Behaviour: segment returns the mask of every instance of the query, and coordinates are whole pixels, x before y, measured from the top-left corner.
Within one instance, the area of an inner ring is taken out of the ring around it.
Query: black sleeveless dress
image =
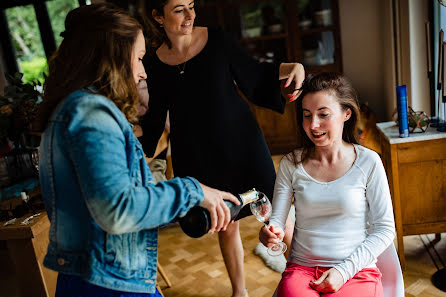
[[[253,59],[229,34],[217,29],[209,29],[208,41],[203,50],[184,65],[173,66],[165,64],[155,54],[144,61],[148,78],[149,108],[141,123],[144,133],[140,140],[147,155],[152,156],[164,128],[167,111],[169,110],[172,163],[175,177],[192,176],[205,185],[236,194],[241,193],[253,188],[263,192],[272,200],[275,177],[275,171],[267,145],[256,121],[247,103],[242,99],[237,90],[237,86],[250,101],[257,105],[283,113],[286,100],[280,95],[279,66],[271,63],[260,63]],[[248,206],[239,213],[238,219],[251,214]],[[184,74],[179,73],[184,67]]]

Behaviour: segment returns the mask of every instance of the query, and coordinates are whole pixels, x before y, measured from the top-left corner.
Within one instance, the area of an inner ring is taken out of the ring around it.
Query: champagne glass
[[[272,206],[269,200],[265,194],[259,192],[259,198],[255,201],[250,203],[250,207],[251,211],[254,215],[258,221],[263,222],[268,229],[269,226],[269,222],[272,211]],[[286,244],[281,241],[272,246],[267,250],[268,254],[272,256],[278,256],[283,254],[287,249]]]

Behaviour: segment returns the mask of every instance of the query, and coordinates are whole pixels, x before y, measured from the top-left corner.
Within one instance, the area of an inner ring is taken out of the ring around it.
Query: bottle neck
[[[240,199],[243,206],[255,201],[259,198],[259,192],[254,189],[253,189],[238,195]]]

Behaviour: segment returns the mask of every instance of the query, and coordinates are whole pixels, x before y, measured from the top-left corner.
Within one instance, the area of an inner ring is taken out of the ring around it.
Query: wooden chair
[[[171,283],[162,267],[160,263],[158,261],[157,266],[157,270],[159,274],[160,274],[167,286],[167,288],[170,288],[172,284]],[[160,294],[164,297],[164,295],[162,291],[158,281],[156,283],[156,287]]]
[[[172,285],[168,277],[167,276],[167,275],[159,262],[157,264],[157,270],[158,272],[161,276],[166,284],[169,289]]]

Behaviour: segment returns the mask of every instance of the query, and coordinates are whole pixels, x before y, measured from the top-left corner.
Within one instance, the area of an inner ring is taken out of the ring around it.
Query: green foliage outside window
[[[43,73],[47,73],[47,62],[34,9],[33,5],[26,5],[7,9],[6,14],[11,37],[15,51],[23,76],[24,82],[30,82],[37,80],[43,83],[44,79]],[[47,7],[53,30],[57,46],[61,43],[62,39],[59,34],[65,30],[64,20],[69,11],[79,6],[78,0],[53,0],[45,2]]]
[[[32,60],[28,61],[21,61],[20,65],[24,74],[24,75],[23,79],[25,83],[29,82],[38,81],[43,82],[44,80],[44,73],[48,73],[47,59],[42,57],[34,57]]]

